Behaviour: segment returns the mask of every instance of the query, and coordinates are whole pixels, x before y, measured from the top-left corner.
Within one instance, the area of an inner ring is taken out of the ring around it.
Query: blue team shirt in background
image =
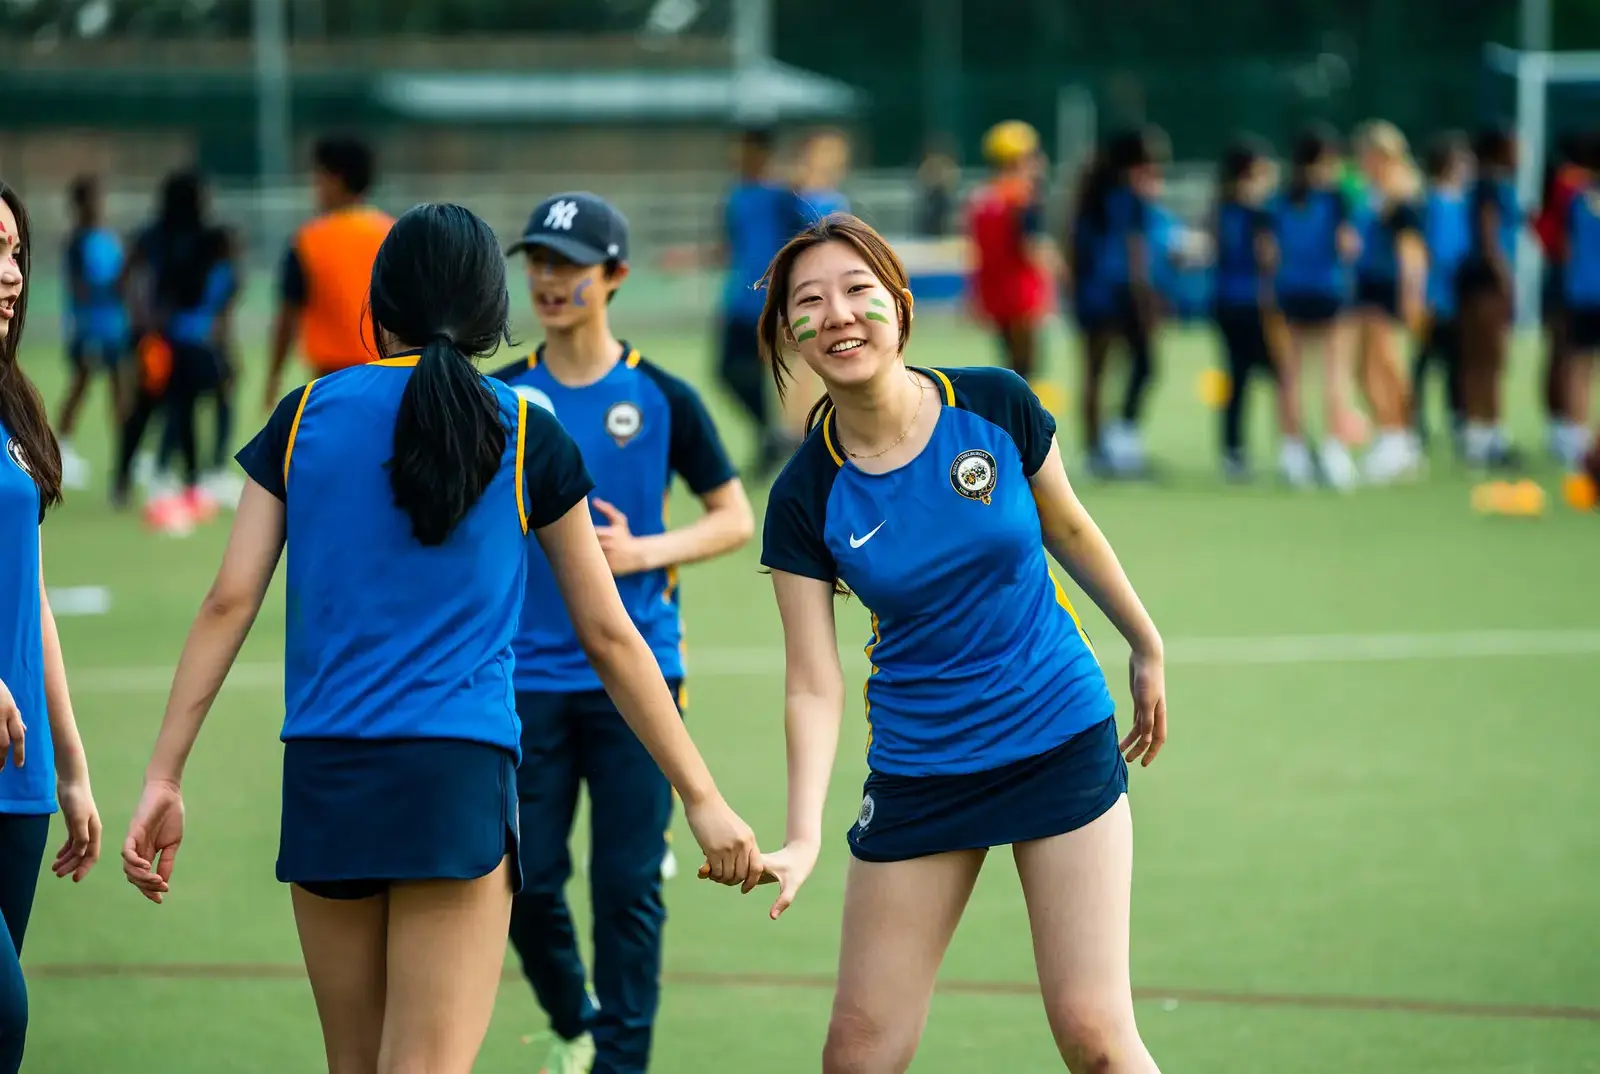
[[[68,340],[122,343],[128,330],[125,307],[118,291],[118,282],[123,270],[125,258],[121,240],[113,230],[101,227],[76,229],[69,235],[66,246],[67,301],[64,305],[66,318],[65,335]]]
[[[1355,267],[1357,278],[1373,285],[1389,286],[1397,283],[1399,274],[1398,237],[1406,231],[1420,232],[1422,227],[1421,217],[1413,203],[1403,202],[1385,206],[1369,203],[1363,206],[1358,218],[1362,241],[1362,248]]]
[[[40,496],[21,444],[0,421],[0,678],[15,699],[25,727],[25,765],[19,769],[9,755],[0,771],[0,814],[43,814],[57,811],[53,745],[45,692],[40,592],[39,530],[42,521]]]
[[[771,182],[742,182],[730,191],[723,208],[723,226],[729,261],[724,287],[724,314],[729,320],[753,323],[758,320],[765,301],[765,292],[755,286],[764,275],[773,257],[795,232],[794,194]]]
[[[1270,230],[1271,222],[1265,210],[1236,201],[1224,201],[1218,206],[1216,224],[1217,231],[1214,273],[1214,301],[1216,306],[1231,308],[1255,308],[1261,300],[1262,276],[1256,244],[1260,235]]]
[[[1464,191],[1435,188],[1426,193],[1422,215],[1422,232],[1428,255],[1427,302],[1435,316],[1448,319],[1456,315],[1456,282],[1460,266],[1469,253],[1472,246],[1467,208],[1468,202]]]
[[[646,360],[624,342],[621,358],[599,381],[571,388],[556,380],[537,352],[494,373],[520,396],[553,415],[577,445],[594,485],[594,494],[626,515],[630,531],[637,536],[657,536],[668,528],[667,507],[674,475],[681,477],[693,493],[703,496],[737,476],[704,404],[692,387]],[[515,686],[519,692],[576,692],[602,689],[601,681],[582,649],[548,563],[535,550],[528,565],[524,611],[513,646],[516,656]],[[685,674],[679,586],[675,567],[617,577],[618,591],[632,619],[653,652],[665,679],[681,678]],[[590,508],[596,525],[606,525],[606,518]]]
[[[1568,258],[1563,275],[1564,295],[1569,308],[1590,311],[1600,308],[1600,188],[1591,185],[1575,193],[1569,209]]]
[[[1275,198],[1271,211],[1279,264],[1275,286],[1278,296],[1342,298],[1349,292],[1350,272],[1337,250],[1338,227],[1350,220],[1351,214],[1342,193],[1333,189],[1313,189],[1299,202],[1285,193]]]
[[[1498,218],[1495,239],[1499,254],[1514,268],[1519,234],[1523,223],[1514,179],[1488,176],[1479,179],[1473,184],[1469,198],[1470,239],[1473,255],[1479,259],[1486,259],[1491,251],[1482,250],[1478,232],[1478,220],[1484,205],[1492,206],[1497,210]]]
[[[519,399],[509,386],[484,378],[498,400],[507,436],[500,467],[483,494],[441,546],[425,547],[412,534],[410,519],[394,505],[387,469],[396,414],[416,358],[396,357],[335,372],[285,396],[265,428],[237,456],[248,475],[286,504],[285,719],[280,738],[410,739],[443,738],[482,742],[510,750],[520,759],[520,726],[514,702],[512,641],[521,614],[531,533],[559,519],[592,489],[576,445],[548,413]]]
[[[1101,215],[1097,217],[1086,214],[1075,223],[1073,239],[1076,259],[1074,278],[1074,304],[1080,311],[1093,314],[1112,312],[1130,284],[1131,272],[1128,244],[1130,235],[1140,235],[1150,241],[1151,258],[1157,257],[1157,244],[1164,226],[1148,201],[1124,183],[1108,191]]]
[[[792,196],[795,200],[795,210],[799,215],[798,224],[786,239],[834,212],[850,212],[850,203],[847,197],[840,191],[828,189],[806,189],[795,192]]]
[[[930,441],[914,460],[886,474],[867,474],[848,460],[839,445],[829,412],[774,481],[766,513],[762,562],[768,568],[826,581],[842,581],[871,613],[871,636],[865,648],[873,666],[864,688],[869,736],[867,760],[872,771],[898,775],[952,774],[988,770],[1045,752],[1113,715],[1115,703],[1067,596],[1050,572],[1029,478],[1045,463],[1056,426],[1020,376],[1002,368],[921,370],[940,386],[943,404]]]

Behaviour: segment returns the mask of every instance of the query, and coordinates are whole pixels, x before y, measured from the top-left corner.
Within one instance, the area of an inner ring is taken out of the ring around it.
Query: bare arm
[[[1408,228],[1398,235],[1396,241],[1397,257],[1400,273],[1400,307],[1404,321],[1415,332],[1421,330],[1426,304],[1426,281],[1428,269],[1428,255],[1423,239],[1417,231]]]
[[[86,757],[71,702],[58,631],[45,586],[41,547],[40,593],[46,705],[54,748],[58,802],[68,836],[55,857],[52,870],[58,878],[70,875],[79,883],[99,859],[103,826],[93,797]]]
[[[180,785],[184,767],[202,725],[258,613],[282,552],[285,536],[283,503],[255,482],[247,480],[220,569],[201,605],[179,660],[160,731],[146,773],[146,781]]]
[[[86,757],[71,702],[58,630],[45,586],[41,548],[40,594],[41,622],[44,656],[44,678],[45,696],[54,750],[54,760],[58,783],[79,782],[87,786],[89,779]]]
[[[1125,750],[1132,746],[1130,762],[1142,754],[1147,766],[1165,741],[1164,645],[1160,635],[1107,540],[1076,495],[1061,463],[1058,444],[1053,437],[1050,451],[1031,482],[1047,550],[1106,615],[1131,647],[1130,672],[1136,724],[1122,745]]]
[[[600,540],[614,573],[619,576],[698,562],[733,551],[747,542],[753,534],[753,512],[741,482],[735,478],[699,497],[705,513],[694,522],[656,535],[636,536],[627,530],[627,518],[606,501],[596,499],[593,503],[610,524],[599,529]]]
[[[587,500],[578,502],[556,521],[535,531],[535,536],[548,558],[580,644],[619,712],[682,798],[687,819],[707,857],[709,877],[721,883],[754,886],[762,877],[761,858],[751,831],[722,799],[704,761],[688,733],[653,654],[629,616],[616,588],[612,572],[590,518]]]
[[[788,774],[788,798],[785,843],[820,846],[824,805],[837,749],[844,702],[843,674],[838,656],[833,586],[825,581],[773,570],[772,579],[785,637],[785,732]]]

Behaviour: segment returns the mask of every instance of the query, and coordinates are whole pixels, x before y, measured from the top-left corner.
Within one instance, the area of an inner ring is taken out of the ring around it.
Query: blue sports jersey
[[[1600,308],[1600,187],[1590,185],[1574,194],[1569,210],[1568,257],[1562,279],[1566,302],[1569,307],[1584,309]]]
[[[52,814],[57,808],[54,751],[46,701],[41,614],[39,532],[42,520],[41,499],[20,441],[0,421],[0,551],[0,678],[17,704],[25,729],[25,764],[19,769],[9,755],[0,771],[0,814]]]
[[[1472,248],[1465,191],[1445,190],[1436,187],[1429,190],[1425,198],[1422,216],[1422,231],[1428,254],[1427,302],[1436,317],[1449,318],[1456,314],[1456,281],[1461,264]]]
[[[1224,201],[1218,206],[1216,222],[1217,231],[1214,276],[1215,306],[1231,308],[1253,308],[1259,305],[1262,291],[1262,270],[1257,254],[1257,239],[1271,228],[1270,221],[1263,209],[1236,201]]]
[[[942,408],[930,441],[914,460],[886,474],[867,474],[848,461],[835,436],[832,413],[826,414],[773,484],[766,513],[762,562],[768,569],[845,583],[871,613],[871,636],[865,649],[873,665],[865,686],[869,767],[877,772],[910,776],[983,771],[1043,753],[1113,714],[1114,704],[1086,636],[1062,587],[1050,573],[1029,478],[1045,463],[1056,426],[1020,376],[1002,368],[921,369],[941,388]]]
[[[755,286],[765,274],[774,256],[798,229],[793,193],[771,182],[741,182],[730,191],[723,208],[723,227],[729,262],[724,284],[724,315],[731,320],[756,322],[765,302],[765,292]]]
[[[1469,198],[1470,210],[1472,253],[1476,258],[1486,259],[1490,252],[1481,248],[1477,221],[1484,205],[1493,206],[1497,213],[1498,222],[1495,237],[1498,252],[1510,265],[1515,266],[1518,236],[1523,223],[1514,179],[1486,176],[1474,182]]]
[[[1399,276],[1398,238],[1406,231],[1421,232],[1421,217],[1414,205],[1402,202],[1382,207],[1367,206],[1361,215],[1362,249],[1355,267],[1357,278],[1369,284],[1387,286],[1395,284]]]
[[[651,364],[624,342],[621,359],[598,381],[576,388],[561,384],[540,360],[543,349],[494,373],[525,399],[554,414],[576,444],[595,483],[594,494],[624,513],[633,534],[647,537],[667,531],[667,506],[674,474],[679,475],[696,495],[704,495],[737,476],[703,402],[691,386]],[[513,644],[516,657],[515,689],[525,692],[578,692],[603,688],[580,644],[548,563],[536,553],[529,557],[524,612]],[[617,589],[634,623],[650,647],[666,679],[685,676],[678,579],[675,567],[617,577]],[[606,524],[605,517],[590,508],[597,526]]]
[[[65,257],[67,294],[64,335],[69,339],[84,339],[99,342],[121,342],[127,331],[126,313],[118,288],[125,260],[121,242],[114,230],[98,228],[76,228],[68,237]]]
[[[576,446],[553,418],[493,379],[485,379],[498,398],[507,434],[501,466],[479,499],[440,547],[424,547],[412,534],[410,519],[394,505],[386,464],[392,456],[392,431],[400,399],[418,358],[398,356],[336,371],[286,395],[263,431],[239,452],[238,460],[252,479],[285,502],[287,547],[284,740],[313,737],[372,739],[448,738],[482,742],[520,753],[520,727],[514,703],[512,641],[522,609],[529,533],[557,520],[587,495],[592,486]]]
[[[1105,312],[1112,308],[1130,283],[1129,236],[1138,235],[1151,239],[1158,236],[1159,223],[1150,203],[1124,182],[1109,191],[1101,214],[1080,219],[1074,232],[1074,242],[1078,255],[1078,270],[1074,275],[1075,304],[1082,311]],[[1150,246],[1153,256],[1157,245],[1152,240]]]
[[[1337,236],[1339,227],[1351,218],[1342,193],[1334,189],[1312,189],[1301,203],[1284,194],[1275,198],[1271,212],[1274,233],[1278,246],[1278,268],[1275,288],[1278,296],[1337,298],[1344,296],[1349,288],[1349,271],[1338,251]]]

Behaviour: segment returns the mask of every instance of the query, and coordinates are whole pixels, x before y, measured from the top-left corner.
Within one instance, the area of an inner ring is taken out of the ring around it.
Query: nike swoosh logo
[[[852,533],[849,538],[849,542],[852,549],[859,548],[869,541],[882,527],[887,521],[881,522],[864,536],[858,539]]]

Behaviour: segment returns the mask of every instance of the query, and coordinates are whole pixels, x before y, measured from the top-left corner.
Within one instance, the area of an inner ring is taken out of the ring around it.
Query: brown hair
[[[10,429],[28,463],[28,469],[38,489],[42,516],[43,510],[61,502],[62,463],[58,443],[52,431],[42,396],[23,372],[17,357],[25,325],[28,300],[33,285],[31,278],[32,261],[30,221],[23,202],[15,190],[0,181],[0,197],[12,210],[17,222],[18,267],[24,281],[8,334],[0,345],[0,420]]]
[[[878,280],[889,290],[896,309],[899,327],[897,349],[903,352],[909,340],[911,324],[911,304],[906,292],[910,288],[906,268],[887,241],[872,227],[850,213],[836,212],[823,217],[794,236],[774,257],[758,286],[766,289],[765,303],[756,328],[761,359],[769,365],[780,399],[784,397],[790,376],[783,346],[787,324],[786,309],[794,265],[802,253],[828,242],[845,242],[858,253]],[[808,433],[830,403],[825,392],[809,410],[804,428]]]

